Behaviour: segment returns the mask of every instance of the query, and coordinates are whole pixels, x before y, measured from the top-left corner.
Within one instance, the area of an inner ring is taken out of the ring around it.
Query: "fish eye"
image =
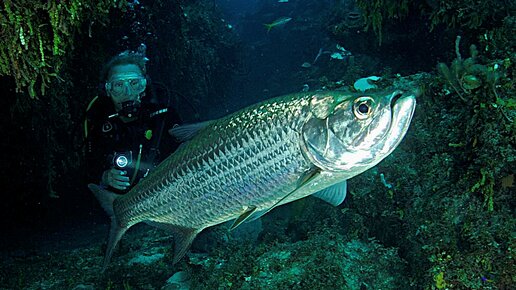
[[[363,114],[367,114],[369,111],[369,107],[365,104],[360,104],[358,108],[358,111]]]
[[[367,97],[363,97],[357,98],[354,102],[354,104],[353,109],[355,117],[361,120],[365,119],[369,117],[372,111],[374,100],[370,97],[365,96]]]

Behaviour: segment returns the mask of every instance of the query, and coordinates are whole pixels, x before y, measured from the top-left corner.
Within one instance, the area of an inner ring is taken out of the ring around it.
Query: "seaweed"
[[[0,8],[0,23],[2,39],[0,46],[0,75],[13,77],[16,83],[16,92],[25,91],[28,96],[33,99],[45,95],[53,80],[58,80],[67,56],[73,48],[74,35],[79,33],[84,23],[104,22],[111,7],[123,8],[127,1],[103,0],[92,3],[76,0],[60,1],[56,0],[46,1],[33,1],[23,0],[19,1],[5,0]]]

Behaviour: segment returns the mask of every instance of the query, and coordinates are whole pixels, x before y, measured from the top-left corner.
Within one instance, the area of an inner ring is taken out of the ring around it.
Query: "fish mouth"
[[[391,124],[388,132],[387,138],[382,151],[390,153],[396,148],[406,134],[412,119],[416,105],[416,98],[419,94],[417,91],[413,92],[406,92],[400,90],[394,91],[391,96]]]
[[[408,121],[411,119],[415,110],[416,102],[416,98],[419,94],[417,91],[413,92],[404,92],[400,90],[394,92],[391,96],[391,108],[393,120],[400,120],[400,116],[407,117]]]

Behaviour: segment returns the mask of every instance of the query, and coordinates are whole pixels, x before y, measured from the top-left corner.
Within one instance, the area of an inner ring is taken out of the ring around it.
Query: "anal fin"
[[[172,233],[174,237],[174,252],[173,265],[180,261],[183,256],[185,255],[198,233],[203,231],[198,229],[190,228],[169,224],[151,221],[146,221],[147,224],[166,230]]]

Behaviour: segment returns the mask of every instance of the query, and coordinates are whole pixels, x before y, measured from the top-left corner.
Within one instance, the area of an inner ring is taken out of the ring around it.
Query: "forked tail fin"
[[[104,272],[110,260],[114,250],[118,242],[129,227],[125,227],[120,225],[118,221],[114,212],[113,205],[114,200],[120,196],[101,187],[95,184],[89,184],[88,187],[93,193],[95,195],[99,202],[111,219],[111,225],[108,243],[103,265],[102,272]]]

